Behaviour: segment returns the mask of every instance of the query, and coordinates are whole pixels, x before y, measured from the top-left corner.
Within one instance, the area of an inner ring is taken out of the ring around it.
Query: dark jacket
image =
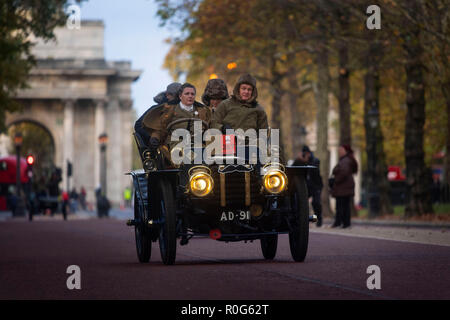
[[[309,195],[310,193],[311,195],[314,190],[321,190],[323,187],[323,183],[322,178],[320,174],[320,160],[315,157],[314,156],[312,152],[310,158],[308,162],[301,161],[300,159],[296,159],[293,163],[294,166],[297,166],[308,165],[316,167],[316,169],[308,169],[306,179]]]
[[[99,192],[97,192],[96,197],[97,207],[97,211],[99,216],[108,216],[109,212],[111,206],[109,201],[105,195],[103,195]]]
[[[154,105],[147,110],[135,123],[134,130],[135,128],[135,133],[139,135],[143,140],[146,144],[148,144],[150,139],[150,135],[149,134],[145,128],[143,124],[143,121],[145,117],[151,109],[158,106],[159,105]]]
[[[338,164],[334,168],[332,172],[335,178],[335,180],[330,194],[334,197],[339,197],[354,196],[355,192],[355,182],[353,176],[357,171],[357,166],[356,161],[353,157],[349,155],[345,155],[339,159]]]
[[[151,136],[159,139],[162,143],[166,143],[171,147],[177,143],[171,141],[171,135],[173,131],[179,128],[188,129],[193,133],[194,124],[190,122],[184,122],[174,125],[168,133],[167,130],[167,126],[173,121],[184,118],[198,118],[205,121],[209,124],[211,119],[211,110],[199,102],[194,102],[194,112],[189,112],[182,109],[179,104],[174,105],[166,104],[152,108],[150,112],[144,117],[143,124]]]
[[[154,101],[158,104],[156,104],[152,106],[135,122],[135,126],[134,127],[135,131],[143,140],[146,144],[148,144],[150,139],[150,135],[148,131],[145,127],[144,124],[144,120],[145,116],[149,113],[149,111],[159,106],[166,104],[170,104],[175,105],[179,103],[179,99],[178,98],[172,101],[168,101],[165,95],[165,92],[163,92],[154,97]]]
[[[221,130],[223,125],[226,124],[230,126],[234,129],[242,129],[245,131],[252,128],[256,130],[261,129],[268,129],[268,122],[266,112],[256,101],[258,94],[256,86],[256,80],[250,75],[244,75],[239,79],[234,88],[232,97],[229,98],[221,102],[218,106],[213,116],[212,127]],[[241,84],[250,84],[253,88],[252,95],[250,99],[246,101],[241,101],[239,97],[239,89]]]

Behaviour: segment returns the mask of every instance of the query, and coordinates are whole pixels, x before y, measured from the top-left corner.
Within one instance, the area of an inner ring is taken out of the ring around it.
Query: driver
[[[174,130],[181,128],[189,130],[192,136],[194,132],[194,121],[187,121],[178,123],[172,126],[168,132],[167,130],[167,126],[174,121],[185,118],[197,118],[204,121],[209,125],[211,118],[211,110],[195,100],[196,93],[196,89],[191,83],[184,83],[179,89],[178,94],[180,101],[179,103],[174,105],[166,103],[156,108],[151,109],[144,118],[143,123],[150,135],[150,146],[151,152],[155,151],[161,143],[168,145],[170,151],[179,141],[171,141],[171,135]]]

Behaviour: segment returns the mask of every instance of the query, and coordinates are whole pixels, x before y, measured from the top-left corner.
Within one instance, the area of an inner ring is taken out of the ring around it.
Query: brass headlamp
[[[211,176],[211,171],[208,167],[202,166],[196,166],[188,170],[189,180],[189,184],[190,192],[194,195],[198,197],[202,197],[206,196],[211,193],[214,187],[214,182]]]
[[[265,165],[263,169],[265,172],[263,179],[264,189],[265,187],[266,191],[272,194],[279,194],[285,190],[287,186],[288,182],[287,176],[284,171],[284,166],[278,163],[270,163]]]

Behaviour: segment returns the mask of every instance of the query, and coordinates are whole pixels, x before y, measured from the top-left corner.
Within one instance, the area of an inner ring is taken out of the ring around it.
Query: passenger
[[[258,104],[257,99],[258,94],[256,86],[256,79],[248,73],[239,78],[233,90],[233,93],[231,97],[221,102],[213,115],[212,123],[211,127],[221,130],[223,134],[227,134],[227,129],[241,129],[245,132],[249,129],[255,129],[257,134],[259,133],[258,129],[268,129],[268,122],[265,110]],[[250,156],[248,148],[246,146],[245,157],[247,158]]]
[[[207,84],[205,88],[204,92],[202,96],[202,101],[206,106],[210,107],[213,115],[219,103],[225,99],[229,98],[228,90],[225,82],[221,79],[210,79]]]
[[[211,110],[195,100],[196,90],[192,84],[186,83],[180,87],[178,96],[181,101],[175,105],[167,103],[151,110],[144,118],[143,123],[151,135],[150,142],[151,147],[156,148],[162,143],[168,145],[170,150],[174,145],[178,144],[178,141],[171,141],[171,135],[173,131],[180,128],[189,130],[193,136],[194,125],[194,121],[181,122],[173,125],[169,131],[167,131],[167,126],[174,121],[185,118],[197,118],[204,121],[209,125],[211,118]]]
[[[158,106],[162,105],[166,103],[168,104],[175,105],[179,103],[178,92],[181,86],[181,83],[175,82],[168,85],[165,91],[160,93],[152,99],[157,103],[151,107],[135,122],[134,128],[136,133],[141,137],[145,144],[149,145],[150,137],[149,133],[145,128],[143,124],[143,120],[150,110]]]
[[[266,112],[258,103],[256,99],[258,95],[256,85],[256,79],[248,73],[240,77],[234,88],[232,96],[219,104],[213,116],[214,127],[225,133],[227,129],[242,129],[245,131],[252,128],[256,130],[268,128],[268,122]]]

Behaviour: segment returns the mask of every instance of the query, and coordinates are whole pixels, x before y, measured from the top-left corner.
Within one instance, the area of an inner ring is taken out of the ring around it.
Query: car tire
[[[305,178],[304,176],[299,176],[294,178],[293,191],[291,195],[291,201],[292,211],[290,215],[290,224],[289,241],[291,254],[294,261],[299,262],[304,262],[307,253],[309,236],[309,208],[307,188]]]
[[[160,218],[164,221],[160,229],[159,241],[161,257],[164,264],[166,265],[170,265],[174,264],[176,256],[177,237],[176,228],[176,212],[174,196],[171,184],[166,180],[160,180],[159,188],[160,192],[160,211],[161,215]]]
[[[134,215],[135,221],[140,221],[135,226],[135,233],[136,247],[139,263],[148,263],[150,259],[151,255],[151,244],[150,233],[146,223],[145,215],[145,211],[142,205],[139,200],[135,191],[134,200]]]
[[[260,239],[262,252],[265,259],[268,260],[273,260],[275,256],[277,251],[278,235],[279,234],[275,234],[273,235],[269,235],[265,237]]]

